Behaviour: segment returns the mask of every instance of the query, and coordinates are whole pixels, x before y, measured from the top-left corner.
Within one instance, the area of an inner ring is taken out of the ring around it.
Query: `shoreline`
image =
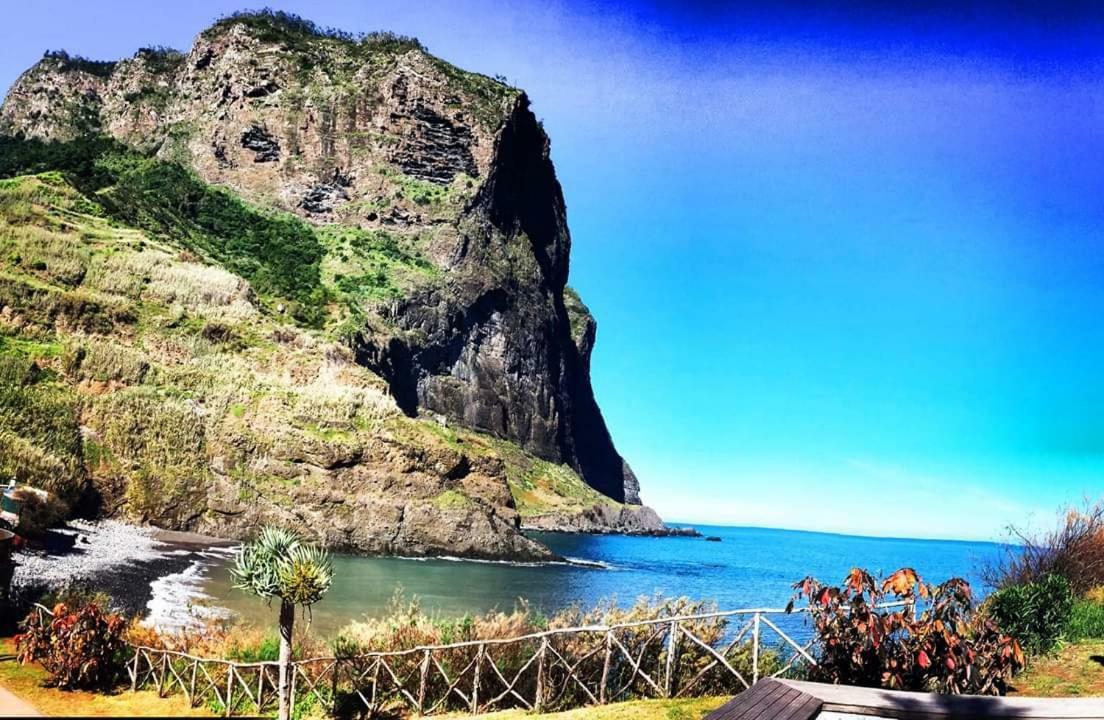
[[[150,619],[158,616],[168,627],[177,624],[165,610],[174,603],[187,610],[194,606],[192,601],[202,599],[202,592],[194,582],[204,561],[231,551],[237,543],[207,536],[134,525],[113,520],[72,520],[63,525],[51,529],[31,547],[20,548],[13,555],[16,566],[12,581],[12,594],[18,601],[29,602],[42,594],[72,588],[103,592],[111,597],[113,610]]]
[[[72,520],[49,531],[29,547],[20,548],[13,555],[16,565],[12,583],[12,594],[19,604],[28,604],[43,594],[71,588],[103,593],[111,597],[113,610],[140,617],[143,624],[170,632],[192,629],[211,621],[232,619],[237,613],[217,604],[218,600],[206,594],[203,589],[212,568],[224,564],[238,546],[238,542],[196,533],[136,525],[110,519],[97,520]],[[613,569],[606,563],[573,556],[538,562],[444,556],[392,556],[378,557],[417,562],[434,561],[536,567],[570,566],[600,570]]]

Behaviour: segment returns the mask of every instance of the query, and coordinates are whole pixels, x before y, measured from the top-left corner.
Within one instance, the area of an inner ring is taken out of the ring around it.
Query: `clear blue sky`
[[[734,4],[541,2],[273,1],[269,4],[348,31],[386,29],[417,36],[435,53],[468,69],[501,74],[528,91],[553,140],[553,154],[566,195],[574,243],[571,279],[600,321],[593,382],[616,442],[641,477],[645,499],[669,519],[913,536],[992,538],[1011,522],[1051,522],[1058,505],[1104,490],[1104,22],[1091,3],[1068,3],[1062,12],[1029,3],[932,3],[926,12],[894,11],[870,2]],[[9,4],[0,33],[0,84],[6,85],[50,47],[103,59],[127,56],[144,44],[183,47],[216,16],[243,6],[222,0],[175,3],[38,0]]]

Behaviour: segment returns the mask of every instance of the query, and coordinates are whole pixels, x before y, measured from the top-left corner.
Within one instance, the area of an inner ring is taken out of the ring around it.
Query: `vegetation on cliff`
[[[53,491],[60,502],[47,522],[76,509],[239,537],[267,519],[301,523],[318,511],[322,538],[331,545],[360,551],[541,557],[542,550],[517,534],[518,508],[529,513],[537,500],[520,489],[546,487],[552,498],[600,497],[567,468],[534,458],[515,445],[461,428],[402,416],[381,379],[353,362],[347,349],[327,338],[337,332],[352,292],[379,293],[379,287],[342,288],[333,267],[373,267],[394,294],[402,273],[433,273],[424,260],[408,254],[387,237],[358,230],[310,226],[291,216],[327,253],[320,262],[319,287],[346,306],[327,308],[327,330],[305,329],[273,306],[290,300],[279,295],[260,298],[245,279],[225,269],[202,245],[176,227],[199,227],[187,213],[157,212],[156,193],[143,200],[163,233],[138,228],[103,199],[115,185],[93,181],[105,146],[132,160],[137,156],[110,143],[69,144],[65,161],[51,159],[58,149],[47,144],[5,142],[17,151],[4,155],[7,172],[57,163],[63,170],[0,180],[0,431],[2,473]],[[232,198],[234,212],[264,219],[265,213]],[[342,261],[336,248],[361,254]],[[245,265],[248,248],[236,257]],[[98,149],[82,157],[83,146]]]
[[[589,363],[594,324],[580,299],[565,287],[570,246],[562,195],[549,154],[549,142],[523,93],[494,78],[466,72],[428,54],[416,41],[385,33],[352,35],[274,10],[229,15],[201,33],[188,53],[149,47],[118,63],[99,64],[55,52],[19,77],[0,110],[0,175],[9,177],[59,171],[95,210],[88,212],[133,230],[203,266],[218,267],[249,282],[243,301],[274,322],[315,330],[351,349],[353,361],[383,379],[402,414],[429,416],[501,438],[554,465],[566,464],[595,490],[617,501],[639,503],[636,479],[614,447],[590,388]],[[223,338],[224,344],[249,345],[247,331]]]

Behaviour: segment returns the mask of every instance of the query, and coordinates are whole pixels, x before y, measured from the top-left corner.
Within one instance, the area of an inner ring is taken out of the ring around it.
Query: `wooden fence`
[[[800,677],[806,665],[815,664],[812,640],[799,644],[775,622],[785,610],[760,608],[671,617],[626,623],[556,629],[508,639],[490,639],[339,657],[323,657],[294,661],[291,676],[292,704],[312,705],[337,717],[373,717],[405,711],[426,714],[462,711],[474,714],[512,707],[542,712],[641,698],[663,698],[736,693],[767,677]],[[186,653],[136,646],[128,668],[132,689],[156,689],[159,694],[183,693],[192,706],[204,704],[226,715],[270,713],[277,705],[278,663],[270,662],[241,663],[193,656]]]

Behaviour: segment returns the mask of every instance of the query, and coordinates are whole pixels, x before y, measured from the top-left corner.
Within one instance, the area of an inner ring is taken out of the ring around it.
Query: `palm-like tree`
[[[304,542],[294,532],[274,527],[264,527],[257,539],[243,545],[237,555],[235,565],[231,570],[235,588],[243,590],[269,601],[280,599],[279,720],[288,720],[290,716],[290,701],[289,697],[291,646],[296,604],[308,608],[321,599],[330,588],[333,574],[331,561],[327,552],[318,546]]]

